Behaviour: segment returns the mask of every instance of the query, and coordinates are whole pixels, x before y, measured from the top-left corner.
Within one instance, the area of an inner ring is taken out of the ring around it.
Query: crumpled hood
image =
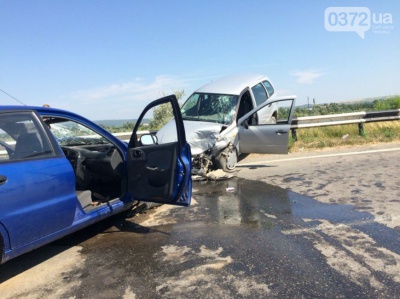
[[[194,121],[184,121],[185,130],[186,134],[187,141],[191,147],[191,151],[192,155],[196,155],[201,153],[212,148],[215,144],[218,136],[222,128],[222,124]]]
[[[215,145],[217,137],[222,129],[222,124],[206,122],[194,121],[189,121],[185,120],[184,123],[186,138],[191,147],[191,155],[197,155],[205,151],[211,149]],[[165,143],[172,142],[176,141],[176,130],[174,121],[170,121],[157,132],[157,136],[159,143]]]

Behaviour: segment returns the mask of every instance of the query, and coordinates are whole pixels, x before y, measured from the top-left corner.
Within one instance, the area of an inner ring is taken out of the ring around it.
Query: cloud
[[[169,94],[178,89],[182,89],[184,83],[180,80],[170,76],[164,75],[156,77],[152,82],[148,82],[142,78],[136,78],[130,82],[106,85],[102,87],[79,91],[73,93],[65,97],[81,101],[86,103],[89,102],[94,103],[112,99],[122,101],[149,101],[163,96],[164,93]]]
[[[324,73],[320,71],[316,70],[308,70],[300,71],[296,70],[291,72],[290,71],[290,75],[295,77],[297,78],[297,82],[301,84],[313,84],[315,80],[323,75]]]
[[[142,78],[136,78],[128,82],[112,84],[96,88],[81,90],[65,95],[58,99],[54,106],[62,109],[69,110],[82,115],[91,119],[125,119],[136,118],[148,103],[165,95],[171,94],[176,90],[180,90],[185,88],[185,81],[176,77],[165,75],[160,75],[149,81]]]

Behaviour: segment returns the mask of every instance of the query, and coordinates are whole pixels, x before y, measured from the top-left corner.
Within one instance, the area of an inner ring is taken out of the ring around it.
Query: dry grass
[[[400,141],[400,121],[392,121],[388,122],[381,122],[364,124],[364,134],[360,137],[357,124],[338,126],[333,126],[316,128],[302,129],[297,129],[297,138],[299,140],[294,143],[290,136],[289,144],[290,152],[295,152],[300,150],[315,149],[343,146],[349,146],[375,143]]]

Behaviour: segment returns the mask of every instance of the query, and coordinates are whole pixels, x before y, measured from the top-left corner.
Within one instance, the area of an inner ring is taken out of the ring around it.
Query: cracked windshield
[[[229,125],[232,121],[236,113],[236,107],[238,100],[238,96],[231,95],[217,94],[212,94],[194,93],[186,102],[181,109],[183,119],[188,120],[192,120],[212,122],[220,123],[225,125]]]

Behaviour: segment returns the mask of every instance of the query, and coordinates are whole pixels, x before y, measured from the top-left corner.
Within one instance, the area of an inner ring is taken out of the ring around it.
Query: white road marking
[[[363,151],[344,153],[340,153],[321,155],[312,156],[300,157],[293,158],[279,159],[273,160],[261,161],[246,163],[239,163],[235,166],[247,166],[263,164],[269,164],[279,162],[283,162],[301,160],[332,157],[347,156],[353,155],[368,154],[379,153],[396,151],[400,151],[400,148],[390,148],[392,149],[387,149],[373,150]]]

